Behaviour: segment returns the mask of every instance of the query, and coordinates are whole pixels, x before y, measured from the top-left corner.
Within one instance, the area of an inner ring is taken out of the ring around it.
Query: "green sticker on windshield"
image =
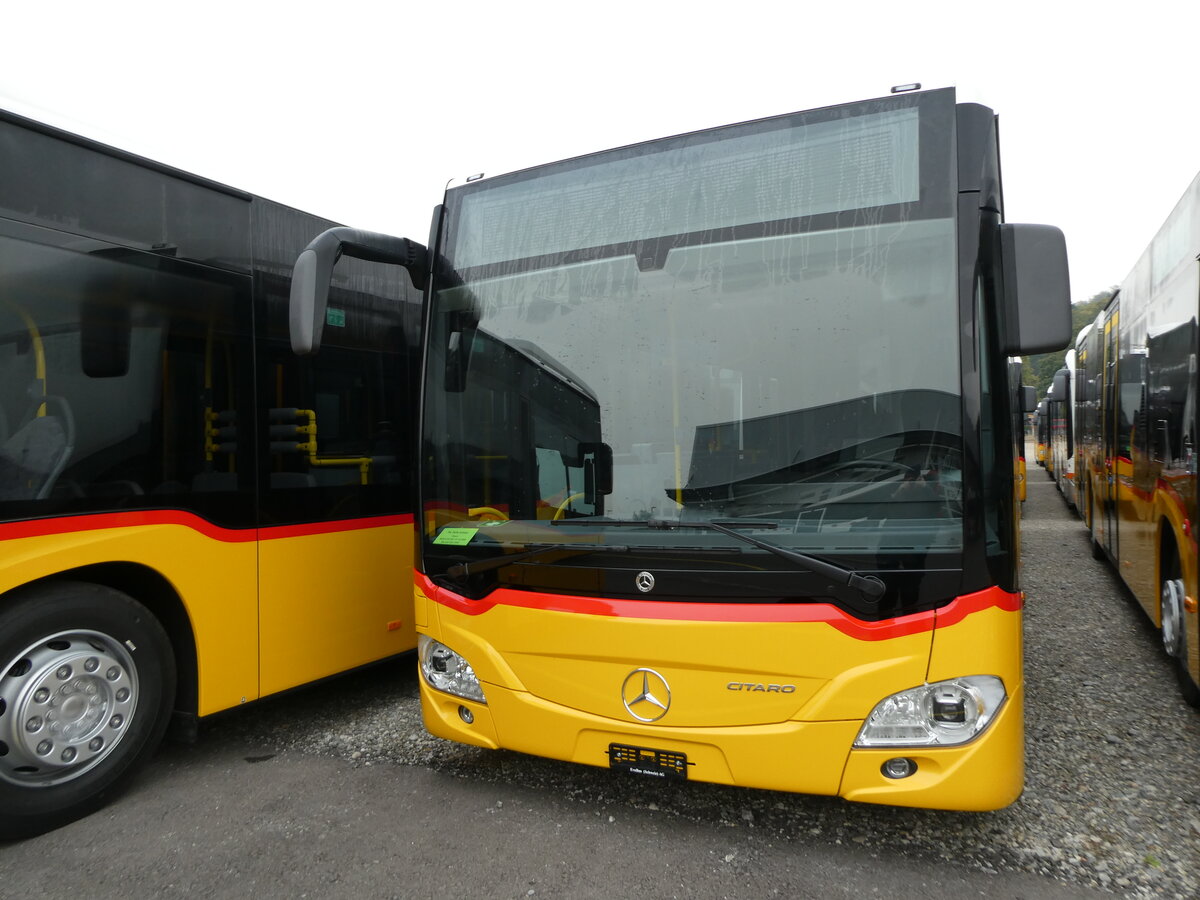
[[[438,534],[433,543],[438,545],[465,546],[469,544],[477,532],[479,528],[446,527]]]

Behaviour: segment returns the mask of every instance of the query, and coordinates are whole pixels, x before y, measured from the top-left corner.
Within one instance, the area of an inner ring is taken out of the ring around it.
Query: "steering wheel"
[[[476,518],[487,521],[508,521],[509,517],[501,511],[493,507],[483,506],[468,509],[468,515],[473,518]]]
[[[570,495],[558,506],[552,519],[559,520],[563,518],[569,505],[575,500],[584,497],[584,492],[579,492]]]

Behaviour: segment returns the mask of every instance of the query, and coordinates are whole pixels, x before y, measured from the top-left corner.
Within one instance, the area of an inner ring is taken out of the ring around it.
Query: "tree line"
[[[1023,384],[1032,385],[1036,388],[1039,399],[1045,396],[1055,373],[1064,366],[1066,350],[1052,353],[1042,354],[1022,358]],[[1089,300],[1072,305],[1072,342],[1081,329],[1093,321],[1116,293],[1118,287],[1114,286],[1092,296]]]

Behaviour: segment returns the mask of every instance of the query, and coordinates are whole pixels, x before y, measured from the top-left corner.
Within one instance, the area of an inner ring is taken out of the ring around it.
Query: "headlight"
[[[487,703],[480,682],[473,669],[467,661],[449,647],[425,635],[418,635],[418,651],[421,671],[427,683],[437,690],[470,700]]]
[[[977,675],[923,685],[889,696],[878,704],[867,718],[853,746],[863,748],[956,745],[972,740],[989,725],[1006,699],[1004,684],[997,676]]]

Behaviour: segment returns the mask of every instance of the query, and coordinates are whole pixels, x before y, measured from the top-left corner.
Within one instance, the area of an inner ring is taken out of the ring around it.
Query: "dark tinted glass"
[[[962,417],[952,142],[953,96],[942,93],[788,116],[602,153],[455,189],[448,195],[443,260],[431,297],[424,420],[426,567],[435,576],[459,561],[570,534],[573,540],[629,550],[539,558],[523,575],[529,586],[567,578],[573,590],[606,590],[634,579],[599,577],[597,568],[680,567],[709,574],[700,590],[710,596],[778,595],[779,586],[756,588],[755,573],[778,573],[790,564],[702,526],[709,521],[739,521],[769,543],[872,570],[950,570],[959,565],[963,542]],[[914,600],[923,588],[910,584],[895,593]]]
[[[244,436],[253,432],[249,391],[250,329],[249,279],[146,254],[78,240],[72,250],[0,236],[0,513],[7,517],[180,504],[230,525],[251,524],[254,455]],[[117,339],[116,350],[105,356],[88,347]]]
[[[248,271],[250,251],[250,206],[247,195],[161,165],[47,129],[0,111],[0,205],[10,217],[65,232],[94,237],[120,245],[159,252],[244,272]]]

